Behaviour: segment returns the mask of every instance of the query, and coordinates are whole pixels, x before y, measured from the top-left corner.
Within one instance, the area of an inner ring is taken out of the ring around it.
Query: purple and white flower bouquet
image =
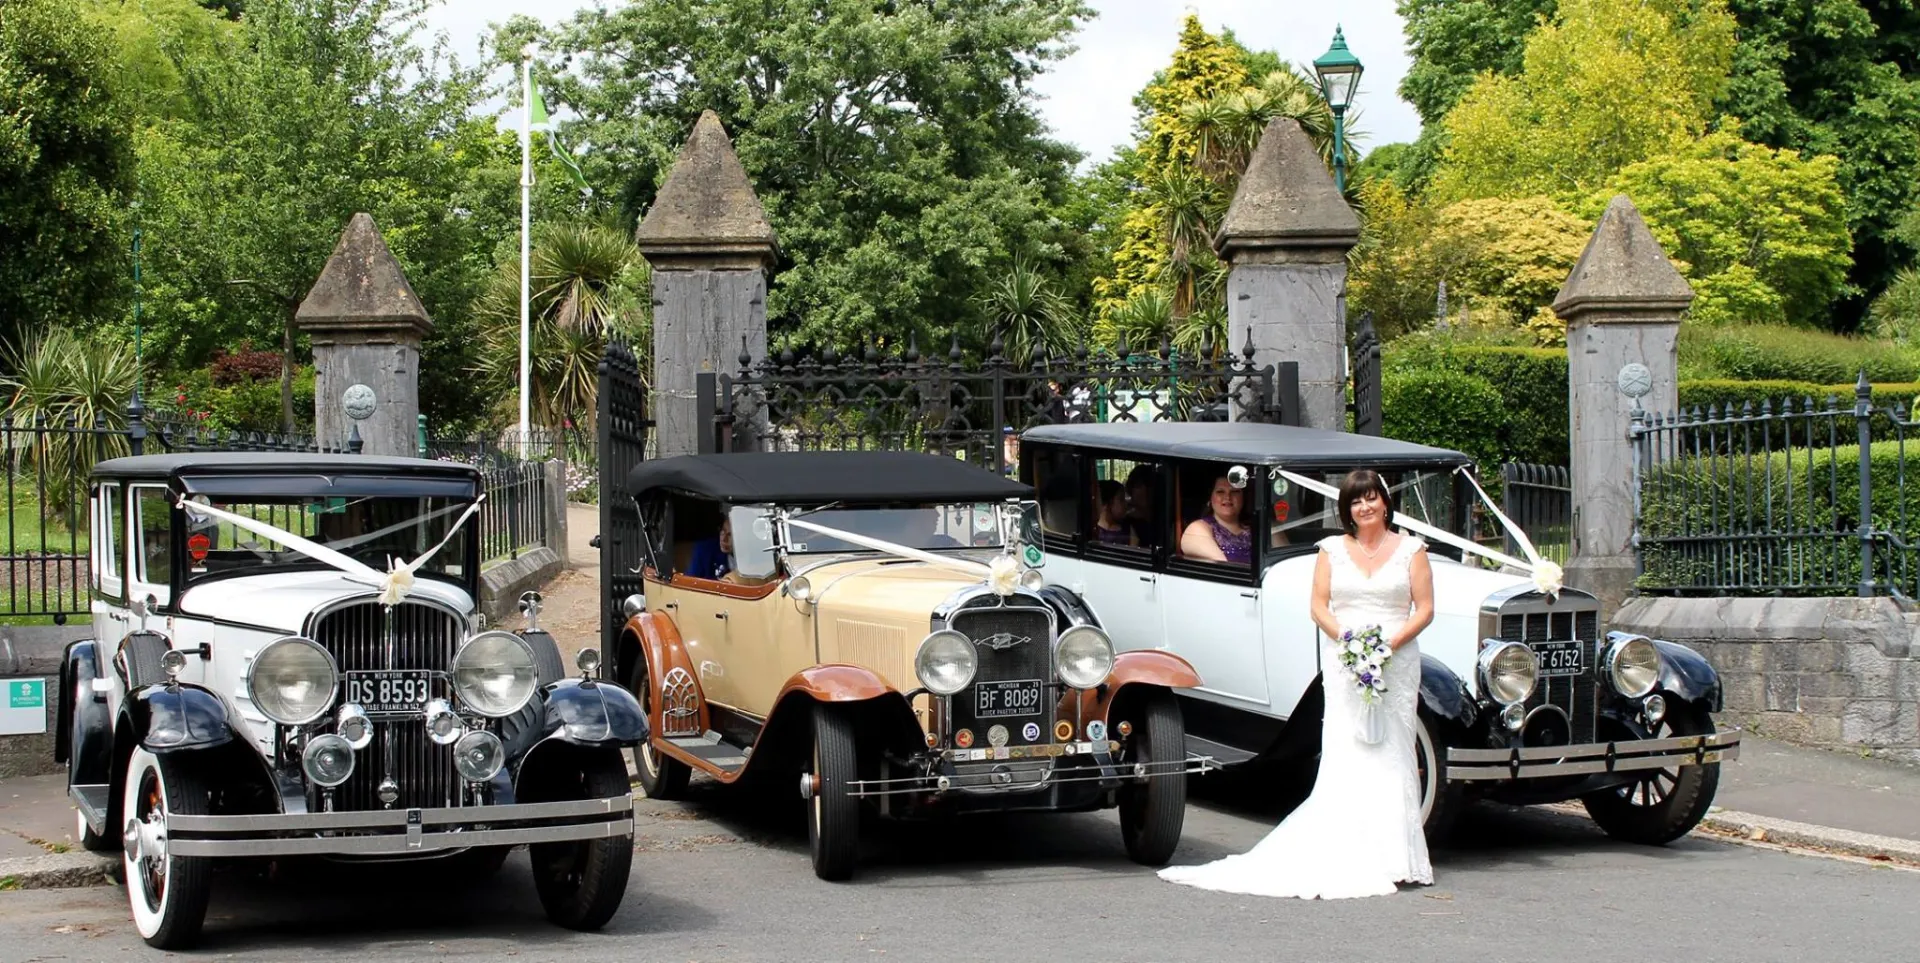
[[[1341,661],[1359,692],[1361,703],[1361,712],[1358,736],[1365,744],[1377,745],[1385,740],[1386,730],[1384,712],[1381,705],[1387,689],[1386,668],[1394,652],[1386,643],[1379,626],[1368,626],[1358,631],[1347,630],[1342,633],[1339,649]]]

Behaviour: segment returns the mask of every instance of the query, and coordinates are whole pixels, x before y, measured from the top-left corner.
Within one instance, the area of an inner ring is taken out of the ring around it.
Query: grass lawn
[[[0,554],[9,556],[46,554],[83,555],[89,554],[88,508],[83,494],[78,503],[50,518],[44,517],[38,492],[30,480],[16,478],[10,500],[0,496]]]

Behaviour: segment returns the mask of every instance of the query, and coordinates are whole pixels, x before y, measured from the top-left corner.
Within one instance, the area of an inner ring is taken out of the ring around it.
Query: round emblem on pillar
[[[1617,376],[1617,386],[1619,391],[1631,398],[1638,399],[1648,394],[1652,388],[1652,374],[1647,366],[1638,362],[1630,362],[1622,367]]]
[[[347,415],[355,421],[367,419],[374,413],[377,401],[375,393],[371,388],[363,384],[355,384],[348,387],[343,394],[343,406]]]

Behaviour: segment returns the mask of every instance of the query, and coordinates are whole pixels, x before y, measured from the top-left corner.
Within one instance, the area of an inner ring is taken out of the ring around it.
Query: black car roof
[[[997,501],[1028,496],[1031,488],[952,457],[906,451],[810,451],[802,452],[740,453],[677,456],[640,463],[627,476],[628,491],[636,495],[655,489],[681,490],[723,501],[790,504]]]
[[[1472,463],[1470,458],[1460,452],[1375,436],[1302,427],[1246,422],[1227,423],[1155,422],[1050,425],[1034,427],[1022,433],[1022,442],[1052,443],[1147,455],[1311,469],[1341,469],[1383,465],[1404,468],[1448,468]]]
[[[479,471],[467,464],[418,458],[288,452],[205,452],[127,456],[100,461],[91,472],[96,477],[121,478],[146,478],[209,475],[261,475],[327,472],[336,474],[452,477],[478,481]]]

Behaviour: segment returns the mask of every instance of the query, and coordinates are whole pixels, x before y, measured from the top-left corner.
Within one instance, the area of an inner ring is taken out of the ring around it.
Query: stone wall
[[[1720,671],[1725,695],[1724,720],[1767,736],[1816,747],[1860,751],[1920,765],[1920,658],[1915,657],[1916,616],[1886,598],[1727,599],[1639,598],[1626,603],[1608,626],[1693,646]]]

